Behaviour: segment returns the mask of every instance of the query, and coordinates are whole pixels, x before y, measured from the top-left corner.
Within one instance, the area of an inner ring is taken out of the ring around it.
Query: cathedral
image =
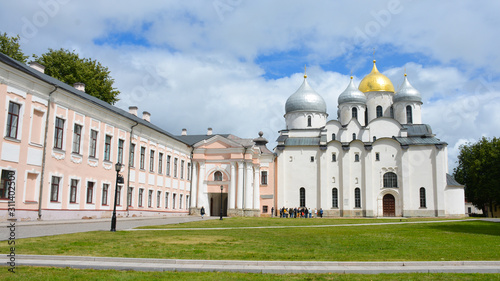
[[[440,140],[434,135],[430,126],[421,122],[422,97],[418,90],[412,86],[405,75],[402,85],[396,90],[390,80],[378,70],[374,59],[372,71],[356,87],[352,79],[347,87],[339,96],[337,120],[328,120],[327,106],[323,98],[310,87],[305,74],[301,87],[287,99],[285,106],[285,116],[286,128],[280,131],[275,151],[277,164],[276,173],[276,207],[305,207],[324,211],[324,216],[345,217],[419,217],[464,216],[464,187],[448,176],[447,143]]]

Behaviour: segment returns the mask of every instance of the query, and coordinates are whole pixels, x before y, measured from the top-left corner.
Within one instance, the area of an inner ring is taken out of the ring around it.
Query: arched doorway
[[[395,215],[395,200],[394,196],[390,194],[386,194],[383,198],[383,216],[386,217],[394,217]]]

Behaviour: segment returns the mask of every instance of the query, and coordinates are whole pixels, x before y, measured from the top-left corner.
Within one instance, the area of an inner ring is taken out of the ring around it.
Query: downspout
[[[41,176],[40,185],[39,198],[38,207],[38,220],[41,220],[42,215],[42,211],[43,189],[44,183],[45,165],[47,148],[48,136],[49,120],[51,105],[51,96],[58,88],[58,86],[54,84],[50,84],[55,88],[49,93],[47,109],[46,124],[45,123],[44,142],[43,146],[42,163]]]
[[[129,205],[130,195],[129,191],[130,175],[130,149],[132,144],[133,132],[134,127],[138,125],[138,122],[136,121],[135,120],[136,124],[132,125],[131,128],[129,140],[129,152],[128,156],[129,161],[129,165],[127,165],[127,184],[126,188],[127,194],[126,208],[127,218],[129,215]],[[134,152],[134,156],[135,158],[135,154]]]

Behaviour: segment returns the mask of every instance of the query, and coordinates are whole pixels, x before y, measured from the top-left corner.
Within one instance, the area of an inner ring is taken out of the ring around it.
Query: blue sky
[[[430,124],[438,137],[448,143],[450,169],[454,166],[459,145],[483,137],[499,136],[500,121],[500,57],[497,50],[500,45],[499,1],[409,1],[397,0],[363,1],[234,0],[192,1],[118,1],[21,0],[2,3],[0,11],[0,32],[21,36],[21,46],[25,53],[41,55],[49,48],[76,50],[81,56],[98,60],[110,70],[120,94],[117,106],[126,110],[133,105],[151,113],[152,122],[174,134],[180,134],[182,128],[186,128],[189,134],[204,134],[209,126],[217,133],[231,133],[244,138],[253,138],[262,130],[272,150],[279,130],[285,127],[283,115],[285,101],[301,85],[305,64],[310,85],[326,100],[330,120],[336,117],[337,97],[347,86],[352,72],[356,84],[372,69],[372,60],[376,58],[378,69],[389,77],[396,88],[401,84],[405,70],[411,83],[423,96],[423,122]]]

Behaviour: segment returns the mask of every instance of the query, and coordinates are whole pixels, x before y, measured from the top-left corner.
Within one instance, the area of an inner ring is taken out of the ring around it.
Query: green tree
[[[110,73],[107,67],[103,66],[98,62],[94,60],[86,58],[80,58],[78,54],[64,49],[56,50],[50,49],[47,53],[42,54],[40,57],[33,55],[35,61],[45,66],[45,73],[61,81],[70,85],[80,82],[85,84],[85,92],[106,102],[113,104],[119,100],[117,97],[120,92],[115,88],[113,88],[114,79],[111,78]]]
[[[0,52],[14,59],[23,63],[26,63],[28,56],[25,55],[20,48],[20,46],[19,42],[20,38],[19,35],[18,35],[14,37],[9,37],[6,32],[2,34],[0,34]]]
[[[461,146],[458,158],[458,165],[454,170],[454,178],[465,185],[465,195],[468,201],[484,211],[486,205],[492,213],[494,205],[500,205],[500,138],[488,139],[484,137],[476,143],[469,143]]]

